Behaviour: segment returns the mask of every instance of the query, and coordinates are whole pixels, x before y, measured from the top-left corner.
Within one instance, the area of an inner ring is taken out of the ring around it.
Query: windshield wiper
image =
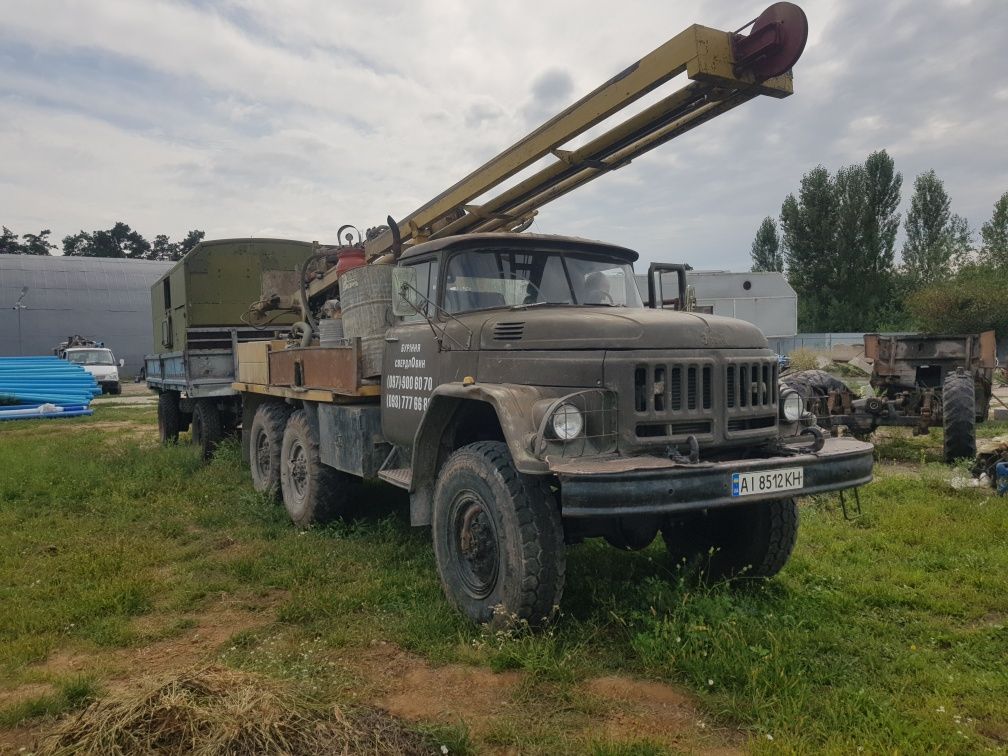
[[[512,305],[509,309],[514,310],[521,310],[544,306],[574,306],[570,303],[564,302],[537,301],[535,302]]]

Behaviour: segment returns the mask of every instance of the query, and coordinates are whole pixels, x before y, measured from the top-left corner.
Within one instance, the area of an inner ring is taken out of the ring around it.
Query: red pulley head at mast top
[[[808,36],[808,23],[804,11],[798,6],[789,2],[777,2],[767,8],[753,23],[748,35],[736,34],[733,39],[733,47],[736,69],[750,72],[760,81],[786,73],[802,55]]]

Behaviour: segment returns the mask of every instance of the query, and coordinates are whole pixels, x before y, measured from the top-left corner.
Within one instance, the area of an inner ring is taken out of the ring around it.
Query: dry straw
[[[108,695],[75,715],[63,719],[41,745],[40,754],[188,754],[384,754],[397,755],[428,754],[437,749],[428,738],[409,729],[387,713],[366,709],[324,708],[301,699],[277,683],[222,667],[207,667],[162,679],[142,689]]]

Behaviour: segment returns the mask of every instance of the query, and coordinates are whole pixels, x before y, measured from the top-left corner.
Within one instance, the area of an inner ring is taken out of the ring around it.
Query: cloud
[[[21,233],[51,227],[55,237],[124,220],[148,236],[204,228],[210,238],[263,233],[326,240],[346,221],[364,227],[407,214],[547,119],[693,22],[732,30],[758,15],[765,1],[728,4],[694,0],[671,5],[629,0],[618,7],[599,2],[479,4],[453,0],[334,2],[327,0],[228,0],[216,1],[37,0],[8,7],[0,34],[0,221]],[[817,163],[835,170],[885,146],[911,186],[914,175],[933,167],[946,182],[955,210],[979,227],[1008,183],[1002,133],[1008,120],[1008,94],[1000,77],[1003,29],[1008,28],[1008,4],[1000,0],[892,2],[805,0],[811,40],[796,70],[796,95],[784,100],[756,99],[541,210],[536,229],[613,240],[641,250],[642,259],[690,260],[706,267],[743,268],[756,227]]]

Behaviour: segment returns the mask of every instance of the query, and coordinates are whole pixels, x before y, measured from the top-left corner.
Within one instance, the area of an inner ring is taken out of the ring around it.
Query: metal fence
[[[770,348],[781,354],[788,354],[796,349],[803,348],[818,351],[831,351],[836,347],[863,347],[863,333],[800,333],[791,337],[774,337],[768,338]]]

